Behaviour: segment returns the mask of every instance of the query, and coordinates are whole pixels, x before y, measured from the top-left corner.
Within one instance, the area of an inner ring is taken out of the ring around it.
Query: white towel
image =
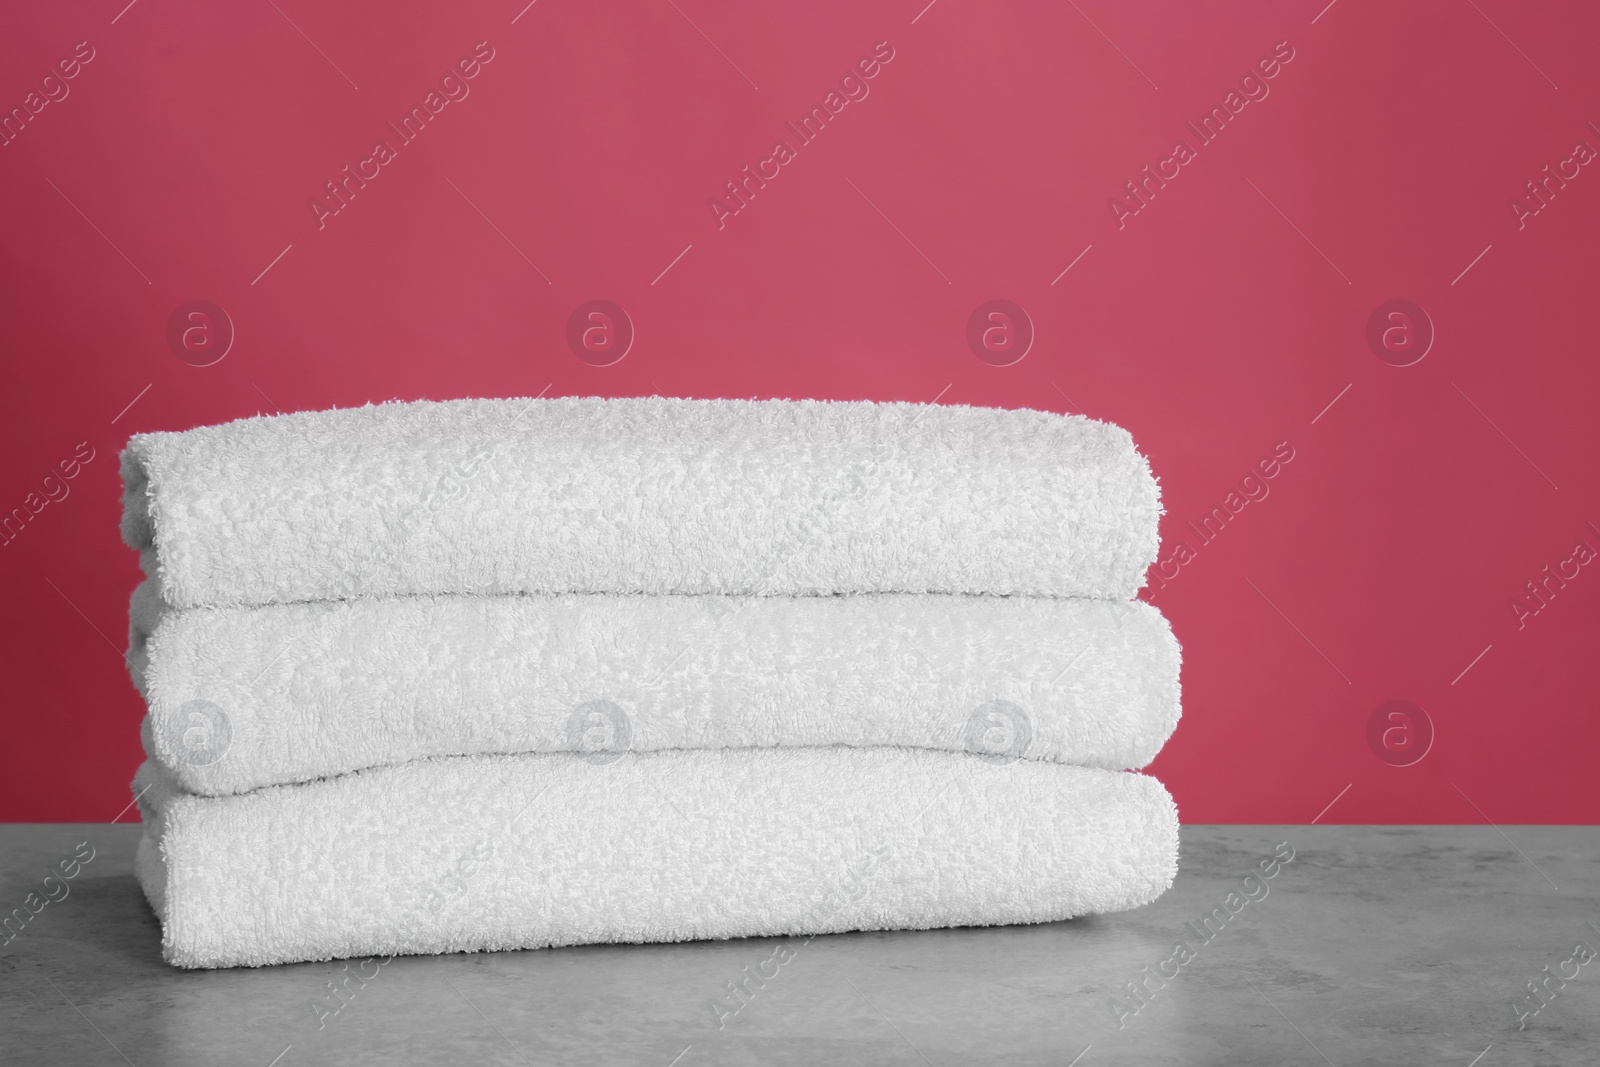
[[[1140,775],[1025,761],[1002,766],[971,755],[900,749],[791,749],[661,752],[596,765],[574,755],[451,757],[218,799],[178,795],[150,763],[137,776],[146,827],[136,871],[163,928],[163,955],[179,967],[217,967],[402,954],[527,948],[601,942],[646,942],[1050,921],[1141,906],[1165,892],[1175,877],[1178,823],[1172,800],[1158,782]]]
[[[242,608],[166,610],[147,582],[133,597],[129,662],[149,706],[148,753],[191,792],[218,796],[430,756],[590,750],[600,759],[608,752],[698,748],[895,745],[986,752],[1113,769],[1143,766],[1157,755],[1179,718],[1179,648],[1160,612],[1143,602],[889,594],[802,598],[596,595],[383,598]]]
[[[1158,548],[1159,488],[1126,430],[1079,416],[948,406],[861,402],[561,398],[403,403],[255,418],[182,432],[134,435],[123,455],[123,538],[141,551],[173,606],[252,604],[395,594],[559,592],[817,594],[884,591],[1051,595],[1128,599],[1139,589]]]

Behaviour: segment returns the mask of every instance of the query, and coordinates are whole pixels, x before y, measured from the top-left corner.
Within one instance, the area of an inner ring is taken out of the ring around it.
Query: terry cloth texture
[[[789,598],[769,597],[565,595],[405,597],[238,608],[165,609],[148,581],[133,594],[129,664],[150,708],[149,755],[190,792],[219,796],[433,756],[560,751],[748,748],[846,745],[968,750],[1112,769],[1144,766],[1175,729],[1179,714],[1179,648],[1160,612],[1141,602],[903,594]]]
[[[401,954],[529,948],[599,942],[646,942],[1038,922],[1139,907],[1169,888],[1175,873],[1178,823],[1171,799],[1157,781],[1135,774],[913,749],[801,749],[629,753],[603,765],[573,754],[443,758],[223,798],[184,796],[148,762],[137,777],[146,828],[136,872],[162,924],[164,957],[180,967],[203,968]]]
[[[1086,418],[1035,411],[867,402],[560,398],[402,403],[254,418],[181,432],[134,435],[123,455],[123,536],[162,580],[165,599],[178,608],[409,594],[546,592],[804,595],[855,592],[983,593],[1128,599],[1138,590],[1157,550],[1158,486],[1126,430]]]

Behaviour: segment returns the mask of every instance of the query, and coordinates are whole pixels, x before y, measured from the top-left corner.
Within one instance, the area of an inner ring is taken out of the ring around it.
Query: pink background
[[[973,4],[963,0],[747,4],[663,0],[324,5],[295,0],[212,5],[8,4],[0,39],[0,107],[25,109],[0,151],[0,350],[6,353],[0,511],[25,510],[0,549],[5,716],[0,819],[108,821],[127,803],[141,706],[120,661],[136,559],[118,541],[117,453],[131,432],[395,398],[578,394],[870,398],[1080,411],[1130,428],[1165,486],[1164,554],[1190,547],[1148,590],[1185,644],[1185,719],[1152,770],[1171,787],[1187,822],[1594,822],[1600,568],[1573,559],[1578,542],[1600,549],[1594,323],[1600,168],[1568,163],[1578,142],[1600,147],[1599,16],[1586,4],[1471,3]],[[774,143],[882,41],[894,56],[737,214],[719,222],[707,202]],[[371,148],[480,41],[494,56],[338,213],[318,221],[308,202]],[[594,367],[567,347],[568,315],[595,298],[623,307],[637,335],[619,363]],[[1421,305],[1437,335],[1421,362],[1394,367],[1367,344],[1368,317],[1397,298]],[[992,298],[1020,306],[1036,334],[1024,359],[995,367],[967,347],[968,316]],[[168,317],[193,299],[224,308],[237,335],[219,363],[168,346]],[[1196,154],[1121,227],[1109,202],[1182,139]],[[1219,105],[1281,41],[1282,62],[1209,145],[1186,126]],[[1392,699],[1424,708],[1436,736],[1421,762],[1399,767],[1415,717],[1369,743],[1369,719]],[[1521,220],[1510,204],[1548,166],[1578,172]],[[1228,493],[1283,441],[1294,455],[1250,502]],[[1567,559],[1567,579],[1517,616],[1512,598]],[[1209,544],[1185,524],[1230,504],[1239,511]],[[94,54],[69,80],[40,83],[83,40]]]

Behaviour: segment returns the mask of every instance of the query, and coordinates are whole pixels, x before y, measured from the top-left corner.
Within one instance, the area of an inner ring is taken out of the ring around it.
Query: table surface
[[[397,958],[334,999],[328,984],[344,965],[319,963],[221,971],[181,972],[160,962],[158,926],[131,873],[138,825],[0,825],[0,901],[8,911],[42,888],[43,876],[85,840],[96,850],[61,900],[47,904],[0,951],[0,1062],[14,1064],[244,1065],[431,1063],[700,1065],[817,1063],[953,1065],[994,1062],[1090,1067],[1106,1064],[1443,1065],[1600,1064],[1600,963],[1569,963],[1579,942],[1600,949],[1600,827],[1185,826],[1178,883],[1158,903],[1134,912],[1037,926],[835,935],[790,943],[793,955],[732,1014],[726,986],[772,959],[778,939]],[[1283,841],[1295,855],[1251,900],[1227,895]],[[1203,941],[1195,929],[1218,907],[1230,918]],[[1528,1002],[1527,980],[1550,975],[1546,999]],[[1519,1029],[1514,1000],[1542,1008]],[[1126,987],[1145,979],[1142,1003]],[[1174,961],[1181,940],[1193,957]]]

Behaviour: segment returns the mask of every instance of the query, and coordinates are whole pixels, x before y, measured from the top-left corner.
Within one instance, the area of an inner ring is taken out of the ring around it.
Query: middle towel
[[[1143,768],[1159,751],[1179,719],[1179,648],[1162,614],[1144,602],[894,593],[823,597],[656,596],[601,594],[407,597],[184,610],[169,609],[152,581],[133,594],[128,664],[149,705],[145,749],[186,791],[222,796],[429,757],[575,751],[603,761],[625,751],[823,746],[894,746],[958,751],[1112,769]]]

